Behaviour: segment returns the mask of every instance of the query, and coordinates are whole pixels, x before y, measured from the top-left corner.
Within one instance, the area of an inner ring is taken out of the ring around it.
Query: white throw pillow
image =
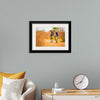
[[[3,84],[1,93],[1,97],[5,100],[20,100],[21,99],[21,95],[23,90],[24,82],[25,84],[25,79],[11,79],[4,77],[3,78]],[[0,100],[1,100],[1,99],[0,98]]]

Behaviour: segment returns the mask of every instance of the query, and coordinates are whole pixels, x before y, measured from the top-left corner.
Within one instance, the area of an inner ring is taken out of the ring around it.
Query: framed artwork
[[[32,53],[71,53],[71,21],[30,21],[29,24],[29,52]]]

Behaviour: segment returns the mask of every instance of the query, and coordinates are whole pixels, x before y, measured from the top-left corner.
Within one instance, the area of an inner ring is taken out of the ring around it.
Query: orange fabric
[[[3,81],[3,77],[9,78],[12,79],[20,79],[24,78],[26,72],[16,73],[6,73],[0,72],[0,95],[1,97],[1,92]]]

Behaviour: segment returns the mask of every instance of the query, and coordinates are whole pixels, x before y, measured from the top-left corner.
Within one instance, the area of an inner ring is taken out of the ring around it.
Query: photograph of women
[[[64,22],[60,21],[43,21],[45,22],[41,21],[30,21],[30,53],[39,52],[56,52],[54,53],[59,52],[66,52],[70,53],[71,51],[71,22],[69,21],[70,22],[62,21]]]

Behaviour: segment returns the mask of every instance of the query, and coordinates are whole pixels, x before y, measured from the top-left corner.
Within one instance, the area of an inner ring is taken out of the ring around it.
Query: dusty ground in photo
[[[39,47],[64,47],[65,46],[65,42],[62,41],[62,38],[65,37],[65,32],[58,32],[58,36],[59,34],[58,38],[58,42],[57,44],[55,40],[54,39],[52,43],[50,40],[50,35],[51,33],[50,32],[38,31],[36,33],[36,46]]]

